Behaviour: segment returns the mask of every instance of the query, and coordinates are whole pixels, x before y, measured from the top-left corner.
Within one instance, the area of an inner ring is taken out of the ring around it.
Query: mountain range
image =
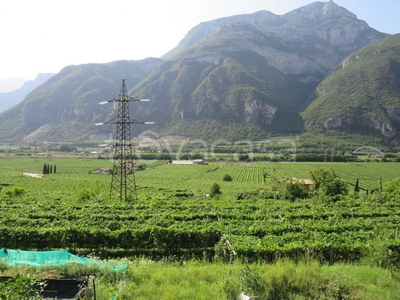
[[[22,86],[15,90],[7,92],[0,93],[0,112],[7,110],[21,101],[33,90],[42,84],[54,74],[48,73],[46,74],[40,74],[33,80],[29,81],[25,81]]]
[[[0,93],[5,93],[9,92],[14,91],[22,87],[24,83],[28,81],[28,80],[23,78],[17,77],[9,77],[7,78],[1,78],[0,81]]]
[[[150,58],[140,61],[118,61],[106,64],[87,64],[76,66],[68,66],[35,89],[18,104],[0,115],[0,141],[75,141],[88,139],[92,134],[112,132],[110,127],[96,128],[93,123],[109,120],[115,114],[112,105],[101,107],[98,102],[111,99],[118,95],[122,77],[126,80],[130,96],[137,98],[151,98],[152,102],[132,103],[131,109],[132,117],[139,120],[158,122],[151,129],[162,134],[176,134],[207,140],[223,139],[234,140],[247,138],[252,140],[265,138],[272,134],[335,131],[376,135],[393,141],[399,137],[398,63],[398,49],[400,40],[397,35],[392,36],[379,32],[347,10],[331,1],[313,3],[282,15],[276,15],[265,10],[250,14],[233,16],[202,23],[191,29],[178,46],[159,58]],[[139,126],[133,130],[134,134],[144,129]]]

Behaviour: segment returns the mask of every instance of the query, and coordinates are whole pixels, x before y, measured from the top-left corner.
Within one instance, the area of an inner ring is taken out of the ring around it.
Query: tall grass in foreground
[[[297,264],[290,261],[279,261],[274,264],[253,264],[249,265],[237,262],[230,264],[215,263],[211,264],[195,261],[175,263],[156,262],[145,260],[141,260],[130,264],[126,280],[121,282],[116,290],[116,299],[202,299],[206,300],[213,299],[229,300],[237,299],[240,293],[244,291],[248,294],[258,295],[260,300],[265,299],[367,299],[400,299],[400,282],[398,274],[391,278],[388,270],[368,266],[346,265],[321,266],[315,261],[305,261]]]
[[[97,299],[102,300],[118,299],[135,300],[201,299],[208,300],[213,299],[230,300],[237,299],[241,292],[258,296],[262,299],[358,299],[362,300],[393,299],[400,299],[400,274],[396,271],[391,279],[389,270],[376,267],[349,264],[321,265],[315,260],[307,260],[297,263],[290,261],[282,260],[272,264],[261,263],[257,264],[248,264],[237,261],[230,264],[218,263],[210,263],[195,260],[183,261],[151,261],[144,258],[129,262],[129,269],[124,273],[116,273],[106,269],[97,269],[92,266],[83,266],[75,264],[49,268],[37,268],[24,266],[10,267],[0,263],[0,271],[1,275],[17,276],[17,274],[44,278],[55,277],[82,278],[86,277],[95,278]]]

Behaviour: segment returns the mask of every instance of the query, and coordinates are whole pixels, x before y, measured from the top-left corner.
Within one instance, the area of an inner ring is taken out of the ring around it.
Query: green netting
[[[8,265],[14,266],[19,265],[30,265],[39,267],[46,266],[57,266],[66,264],[71,263],[76,263],[86,265],[90,264],[95,266],[108,268],[115,272],[119,272],[127,270],[128,266],[126,262],[105,261],[89,258],[85,258],[74,255],[65,250],[49,251],[30,251],[7,249],[0,249],[0,261],[2,261]]]

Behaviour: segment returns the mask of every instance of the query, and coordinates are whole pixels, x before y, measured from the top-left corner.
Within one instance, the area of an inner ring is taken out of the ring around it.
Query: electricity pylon
[[[132,143],[130,131],[130,124],[155,124],[155,122],[144,122],[131,119],[129,113],[129,102],[138,102],[151,101],[148,99],[135,99],[129,96],[127,90],[125,83],[125,79],[123,78],[119,96],[116,97],[108,101],[104,101],[99,103],[101,105],[113,102],[117,104],[117,117],[113,120],[107,121],[103,123],[97,123],[94,125],[116,124],[114,132],[115,137],[113,143],[113,151],[112,155],[113,159],[113,164],[112,177],[110,189],[110,199],[114,192],[119,196],[119,200],[122,201],[136,200],[137,198],[135,175],[135,165],[133,159]]]

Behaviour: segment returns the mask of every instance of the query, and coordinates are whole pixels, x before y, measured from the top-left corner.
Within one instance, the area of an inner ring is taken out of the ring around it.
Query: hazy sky
[[[0,78],[13,77],[20,77],[32,80],[39,73],[58,73],[64,66],[88,63],[104,63],[116,60],[128,59],[139,60],[148,57],[159,57],[175,47],[184,37],[189,30],[201,22],[238,14],[251,13],[261,10],[268,10],[279,15],[313,2],[313,0],[143,0],[0,0]],[[365,20],[372,28],[388,33],[400,33],[400,0],[334,0],[337,4],[346,8],[357,15],[359,19]]]

